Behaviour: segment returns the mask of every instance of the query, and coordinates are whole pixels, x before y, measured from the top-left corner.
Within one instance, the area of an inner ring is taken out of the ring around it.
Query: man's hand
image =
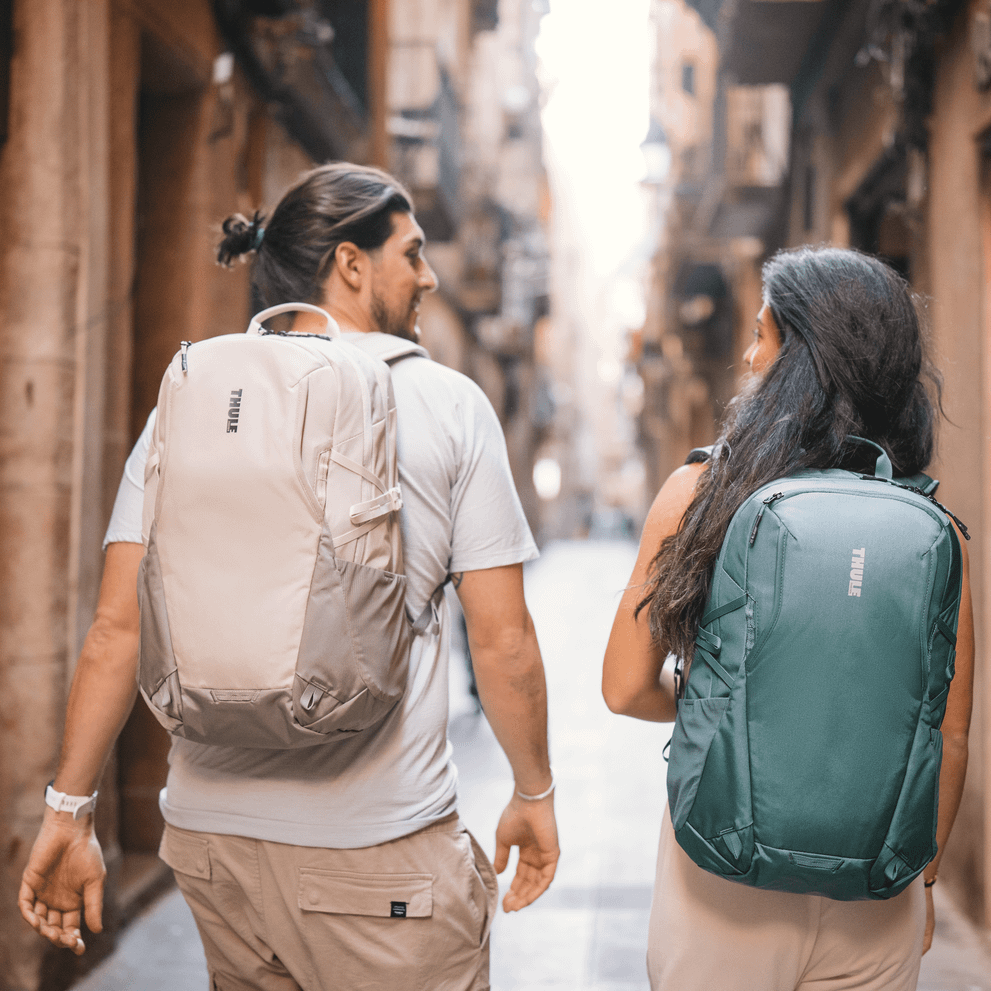
[[[546,682],[535,630],[524,600],[522,564],[470,571],[455,577],[455,585],[464,611],[479,697],[490,726],[511,765],[517,789],[521,782],[524,794],[539,794],[553,782],[548,757]],[[531,903],[545,891],[555,875],[559,852],[553,793],[537,801],[524,801],[515,793],[501,816],[496,833],[495,869],[498,874],[506,868],[511,846],[519,846],[519,861],[515,876],[503,902],[504,911],[516,911]]]
[[[927,953],[931,947],[933,939],[935,924],[934,904],[933,899],[932,886],[925,888],[926,906],[926,921],[922,953]]]
[[[141,543],[115,542],[108,546],[96,614],[78,660],[70,692],[61,756],[54,784],[58,790],[75,795],[89,795],[96,789],[109,754],[131,710],[137,690],[137,652],[139,629],[139,607],[137,597],[137,574],[145,550]],[[83,906],[89,930],[100,933],[105,868],[100,846],[94,834],[91,813],[74,820],[70,814],[45,807],[43,823],[23,875],[17,902],[24,919],[37,931],[55,944],[81,955],[86,948],[80,936]]]
[[[538,801],[524,801],[515,794],[502,814],[496,832],[496,848],[494,866],[497,873],[501,873],[507,866],[511,846],[519,846],[519,857],[515,876],[503,901],[503,907],[506,912],[517,911],[532,903],[547,889],[553,879],[560,854],[552,795]]]
[[[67,948],[80,956],[85,950],[80,928],[83,907],[87,926],[93,932],[102,932],[102,907],[104,880],[106,872],[100,845],[93,830],[92,815],[77,821],[71,820],[67,814],[46,811],[46,817],[23,874],[18,900],[21,914],[34,929],[57,946]]]

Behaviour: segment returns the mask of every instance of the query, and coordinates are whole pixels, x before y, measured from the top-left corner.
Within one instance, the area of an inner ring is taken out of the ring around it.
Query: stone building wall
[[[214,80],[215,58],[223,49],[208,0],[15,0],[7,139],[0,151],[0,474],[0,918],[0,987],[21,990],[64,986],[76,964],[70,954],[53,954],[19,917],[15,901],[21,873],[40,821],[44,784],[54,776],[67,693],[79,647],[93,615],[102,569],[101,543],[126,455],[154,402],[162,371],[182,338],[194,340],[242,328],[248,319],[246,269],[224,272],[213,263],[217,224],[227,214],[259,202],[263,191],[286,186],[308,162],[238,72],[222,83]],[[157,805],[167,742],[156,722],[137,706],[118,761],[112,761],[102,782],[98,824],[110,870],[107,919],[111,933],[125,906],[120,893],[155,883],[153,852],[161,826]]]
[[[712,443],[718,411],[713,386],[679,312],[678,283],[695,264],[720,263],[722,247],[689,235],[702,204],[713,153],[713,123],[718,72],[718,53],[715,35],[684,0],[655,0],[651,8],[650,28],[657,38],[651,70],[650,111],[654,139],[667,146],[667,173],[649,178],[651,221],[656,244],[647,279],[645,323],[633,356],[644,385],[644,403],[639,419],[639,441],[645,457],[648,504],[667,476],[682,463],[691,447]]]
[[[977,633],[977,657],[974,713],[966,793],[946,858],[952,868],[948,879],[972,916],[991,929],[991,667],[987,661],[991,625],[991,543],[989,501],[991,489],[991,300],[991,194],[987,137],[991,132],[991,92],[975,87],[975,65],[971,42],[975,15],[988,12],[987,4],[969,3],[955,21],[939,63],[930,128],[928,194],[923,205],[928,236],[923,245],[930,318],[937,356],[944,378],[944,401],[948,419],[943,423],[934,474],[941,478],[940,498],[968,523],[975,538],[968,543]]]

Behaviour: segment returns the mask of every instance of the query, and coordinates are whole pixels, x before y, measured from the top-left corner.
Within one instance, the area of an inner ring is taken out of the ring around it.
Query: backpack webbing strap
[[[747,596],[744,594],[705,614],[700,622],[700,627],[704,627],[727,614],[745,606],[747,602]]]
[[[952,646],[955,647],[957,638],[948,625],[944,622],[940,616],[936,616],[936,625],[938,629]]]
[[[721,639],[703,627],[730,613],[747,605],[747,595],[744,594],[710,611],[703,616],[695,640],[696,649],[695,654],[703,659],[711,669],[730,690],[733,686],[735,680],[717,660],[721,649]],[[680,699],[684,685],[683,673],[676,666],[676,698]]]
[[[335,551],[342,546],[362,536],[370,531],[379,524],[379,519],[376,519],[363,524],[338,536],[333,538],[333,543]]]
[[[700,656],[729,689],[733,688],[734,680],[716,659],[721,645],[719,638],[711,637],[716,643],[715,647],[700,638],[696,638],[696,656]]]
[[[350,507],[349,516],[352,523],[358,525],[379,519],[391,512],[400,510],[404,505],[398,485],[374,498]]]
[[[379,492],[386,492],[386,487],[381,480],[372,472],[359,463],[342,454],[336,449],[330,450],[330,459],[345,468],[361,476],[374,485]]]
[[[442,601],[446,584],[451,579],[448,575],[444,580],[435,590],[418,617],[413,621],[412,628],[415,635],[423,634],[434,619]]]
[[[721,639],[713,634],[701,628],[697,631],[696,644],[698,644],[708,651],[714,656],[718,656],[721,649]]]
[[[359,463],[333,449],[329,452],[331,460],[368,481],[381,493],[369,500],[352,505],[349,510],[350,521],[357,526],[378,520],[389,513],[401,509],[403,504],[400,490],[398,486],[386,490],[382,481],[372,472]],[[353,530],[335,539],[335,547],[354,539],[368,530]]]

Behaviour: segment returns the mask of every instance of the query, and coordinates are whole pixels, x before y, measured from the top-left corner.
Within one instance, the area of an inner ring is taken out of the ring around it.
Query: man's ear
[[[339,244],[335,250],[334,255],[336,269],[345,282],[355,291],[360,290],[365,277],[367,265],[367,254],[351,242],[345,241]]]

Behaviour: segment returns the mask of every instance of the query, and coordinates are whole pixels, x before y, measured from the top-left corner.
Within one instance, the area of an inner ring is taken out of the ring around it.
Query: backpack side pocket
[[[321,536],[297,658],[291,706],[296,723],[316,733],[356,732],[374,725],[388,713],[405,692],[411,633],[405,610],[406,577],[336,557],[330,532],[326,526]]]
[[[870,896],[877,898],[890,898],[902,891],[935,856],[937,849],[935,838],[939,790],[939,778],[942,756],[942,735],[924,716],[919,722],[909,757],[904,780],[891,823],[880,852],[870,872],[869,883]]]
[[[170,632],[165,595],[156,538],[156,529],[153,524],[149,537],[147,552],[139,565],[138,590],[140,614],[139,663],[138,678],[140,691],[156,717],[169,732],[177,732],[182,725],[181,691]]]
[[[668,795],[673,826],[676,832],[685,824],[692,810],[710,748],[720,723],[729,706],[730,698],[683,699],[680,703],[671,744],[671,761],[668,772]]]

